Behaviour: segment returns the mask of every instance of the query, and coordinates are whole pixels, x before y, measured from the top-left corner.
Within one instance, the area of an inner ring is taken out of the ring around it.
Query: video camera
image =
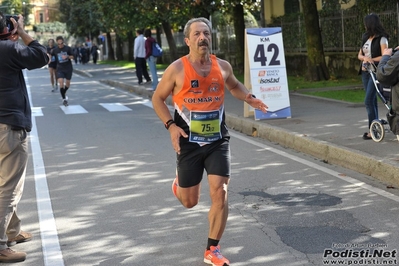
[[[18,22],[19,16],[17,15],[5,15],[6,19],[6,26],[8,27],[8,31],[11,32],[13,29],[14,31],[14,25],[10,19],[13,18]]]

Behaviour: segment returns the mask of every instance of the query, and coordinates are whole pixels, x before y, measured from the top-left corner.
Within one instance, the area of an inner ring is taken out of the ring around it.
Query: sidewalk
[[[361,105],[303,95],[299,93],[290,93],[290,101],[292,118],[255,121],[253,117],[243,118],[244,104],[233,96],[227,91],[225,97],[226,121],[229,128],[273,142],[285,147],[293,149],[310,155],[330,164],[342,166],[373,177],[395,187],[399,187],[399,144],[395,135],[387,131],[384,139],[378,143],[371,140],[362,140],[362,134],[367,131],[367,115],[365,107]],[[95,65],[90,63],[85,65],[74,65],[74,72],[109,85],[121,88],[136,94],[151,98],[153,92],[147,90],[152,84],[139,85],[134,71],[108,65]],[[384,119],[387,112],[386,107],[379,101],[379,117]],[[162,72],[158,71],[158,76],[162,77]]]

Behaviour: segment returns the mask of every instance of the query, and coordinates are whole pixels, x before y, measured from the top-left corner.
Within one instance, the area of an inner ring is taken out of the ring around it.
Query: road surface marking
[[[100,105],[106,109],[111,112],[126,111],[131,111],[133,110],[129,108],[120,103],[100,103]]]
[[[63,256],[61,250],[56,226],[52,208],[51,199],[49,193],[44,164],[42,153],[40,145],[36,123],[35,116],[32,116],[32,130],[30,133],[30,141],[31,145],[34,175],[36,196],[38,211],[39,223],[42,246],[44,265],[47,266],[64,266]],[[29,82],[27,76],[26,70],[24,70],[25,81],[27,85],[28,95],[31,102],[31,106],[33,106]]]

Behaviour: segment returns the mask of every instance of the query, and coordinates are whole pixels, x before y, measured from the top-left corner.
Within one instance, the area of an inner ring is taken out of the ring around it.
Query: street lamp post
[[[24,14],[23,15],[25,19],[26,17],[26,2],[24,1],[22,2],[24,9]]]

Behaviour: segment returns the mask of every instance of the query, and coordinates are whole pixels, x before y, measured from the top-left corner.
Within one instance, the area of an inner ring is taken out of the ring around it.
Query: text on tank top
[[[221,127],[224,117],[224,80],[215,55],[210,55],[211,61],[211,66],[210,73],[205,77],[198,74],[187,58],[187,55],[181,58],[184,69],[184,80],[182,88],[180,92],[173,96],[173,100],[175,107],[175,118],[176,124],[184,129],[189,135],[189,141],[199,143],[210,143],[222,138]]]

